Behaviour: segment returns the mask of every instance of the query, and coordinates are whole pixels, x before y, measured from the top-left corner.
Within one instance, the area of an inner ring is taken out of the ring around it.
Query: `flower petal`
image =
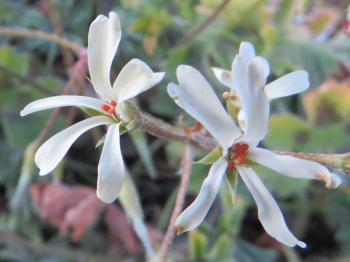
[[[121,38],[121,29],[119,20],[117,14],[113,12],[110,12],[108,17],[100,15],[91,23],[88,35],[88,46],[87,50],[88,56],[88,64],[91,81],[96,93],[105,100],[110,100],[113,98],[110,80],[110,71],[111,65]]]
[[[232,145],[235,139],[241,134],[239,129],[225,110],[220,101],[205,78],[193,67],[185,65],[182,65],[177,68],[177,77],[180,85],[176,85],[172,83],[169,84],[167,89],[169,94],[179,106],[185,110],[189,114],[203,124],[222,147],[226,148]]]
[[[251,43],[247,42],[243,41],[245,42],[241,42],[239,49],[239,54],[240,58],[244,60],[247,63],[251,62],[254,59],[255,55],[255,49],[253,45]]]
[[[131,221],[133,225],[135,232],[139,238],[143,245],[148,258],[152,258],[155,255],[152,245],[151,241],[149,237],[147,227],[144,221],[144,217],[142,208],[140,198],[135,185],[131,178],[130,174],[126,171],[122,188],[120,193],[119,200],[122,205],[125,212],[128,217]]]
[[[309,84],[308,74],[306,71],[298,70],[300,71],[295,71],[285,75],[273,81],[267,85],[266,85],[265,89],[265,93],[267,97],[271,100],[277,98],[288,96],[302,92],[309,88],[310,82]]]
[[[106,136],[98,167],[97,194],[98,198],[107,203],[113,202],[118,196],[120,192],[124,177],[125,173],[125,169],[120,147],[120,141],[119,124],[113,124],[109,126]]]
[[[225,86],[230,88],[234,88],[232,85],[232,74],[230,71],[222,69],[222,68],[217,67],[213,67],[211,68],[215,76],[219,82]]]
[[[183,211],[176,220],[175,224],[179,229],[180,232],[183,232],[191,230],[197,227],[204,219],[209,209],[214,201],[217,194],[220,188],[221,182],[226,170],[228,163],[225,158],[221,158],[210,167],[209,173],[205,180],[204,180],[199,193],[197,197],[192,204]]]
[[[243,114],[245,118],[244,121],[245,130],[243,140],[249,144],[256,145],[264,138],[267,132],[269,111],[270,111],[269,101],[263,91],[263,90],[269,70],[267,62],[262,57],[256,57],[252,59],[247,55],[247,51],[242,55],[240,52],[236,57],[233,64],[233,85],[241,101]]]
[[[252,160],[273,170],[283,175],[295,178],[314,179],[325,181],[326,187],[330,188],[334,188],[340,185],[341,179],[335,174],[329,172],[327,168],[317,162],[305,160],[290,156],[277,154],[269,150],[264,149],[260,148],[255,148],[251,150],[250,157]]]
[[[105,113],[101,107],[103,105],[104,101],[95,98],[84,96],[64,95],[59,96],[55,96],[42,99],[33,102],[27,105],[20,113],[21,117],[38,111],[45,110],[58,107],[69,106],[85,107],[89,108]]]
[[[97,126],[111,123],[110,117],[102,116],[95,116],[79,122],[69,127],[58,133],[45,142],[38,150],[35,156],[35,164],[39,167],[40,171],[39,175],[45,175],[52,171],[62,159],[76,139],[85,132],[90,129]]]
[[[116,92],[118,99],[118,103],[122,103],[121,102],[136,96],[141,93],[147,90],[160,82],[163,78],[165,73],[162,72],[154,73],[148,65],[142,61],[138,59],[131,59],[123,68],[117,78],[113,86],[114,92]]]
[[[274,199],[270,193],[266,188],[260,179],[252,168],[240,166],[239,165],[238,170],[240,175],[245,184],[252,195],[257,205],[258,209],[258,215],[259,219],[263,226],[266,232],[279,241],[288,246],[292,247],[297,245],[305,249],[306,244],[300,241],[291,233],[286,224],[282,213]]]

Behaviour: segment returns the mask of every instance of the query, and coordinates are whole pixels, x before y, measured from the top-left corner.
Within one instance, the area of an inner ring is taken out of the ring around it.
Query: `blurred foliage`
[[[100,13],[106,14],[113,9],[120,17],[123,31],[112,73],[117,73],[127,61],[135,57],[143,59],[155,70],[167,71],[166,79],[158,86],[140,97],[140,107],[171,122],[181,112],[166,94],[166,83],[175,80],[176,67],[180,64],[191,64],[203,72],[214,87],[219,87],[210,69],[211,65],[229,69],[240,42],[244,40],[254,43],[258,53],[270,60],[271,80],[293,70],[302,69],[309,71],[312,90],[304,95],[273,102],[273,115],[270,121],[270,131],[263,145],[274,150],[290,150],[306,152],[339,153],[350,151],[350,85],[349,80],[350,54],[349,36],[344,34],[341,27],[346,1],[287,0],[283,1],[251,0],[231,1],[220,15],[203,31],[185,42],[181,42],[185,36],[203,22],[221,4],[222,0],[129,0],[115,1],[51,0],[66,37],[78,43],[86,45],[89,23]],[[350,194],[347,177],[343,177],[343,187],[339,190],[328,191],[317,183],[287,178],[260,166],[257,171],[268,187],[275,195],[293,231],[299,237],[309,243],[309,250],[287,251],[272,239],[266,240],[248,192],[239,180],[233,199],[229,186],[224,188],[204,223],[187,237],[178,237],[170,252],[170,261],[290,261],[292,251],[304,261],[321,258],[331,261],[349,261],[350,257],[350,211]],[[49,111],[22,118],[17,114],[24,105],[33,100],[62,92],[69,73],[64,65],[60,48],[55,44],[35,39],[17,39],[0,36],[0,228],[15,233],[40,247],[47,245],[90,253],[110,252],[122,258],[135,255],[115,252],[116,246],[107,247],[102,231],[105,225],[98,224],[85,234],[79,245],[59,235],[57,229],[46,221],[39,219],[38,211],[27,198],[19,211],[10,211],[8,204],[13,196],[19,180],[23,154],[27,145],[35,139],[49,117]],[[136,131],[130,137],[122,136],[123,152],[140,193],[147,223],[156,226],[169,218],[178,179],[170,175],[178,169],[185,146],[176,142],[159,141]],[[59,180],[65,183],[95,185],[97,156],[94,146],[101,137],[97,129],[92,135],[83,136],[73,148],[62,166],[62,178],[52,176],[44,179]],[[0,26],[38,29],[52,32],[52,26],[41,1],[0,1]],[[0,261],[71,261],[70,257],[44,252],[32,252],[19,243],[14,242],[0,245]],[[196,163],[191,174],[188,205],[197,193],[209,167]],[[68,111],[64,111],[51,134],[66,126]],[[317,214],[325,221],[322,227],[315,228],[316,222],[311,219]],[[201,162],[209,163],[216,157],[215,153]],[[89,94],[91,88],[87,83],[83,91]],[[197,160],[206,154],[198,149]],[[40,179],[36,175],[30,178],[33,182]],[[76,113],[76,120],[84,116]],[[323,237],[315,233],[323,230]],[[134,261],[139,261],[140,257],[134,256]]]

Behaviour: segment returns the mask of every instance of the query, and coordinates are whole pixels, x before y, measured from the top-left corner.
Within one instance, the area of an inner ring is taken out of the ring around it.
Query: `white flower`
[[[275,98],[297,93],[308,88],[307,72],[301,71],[293,72],[267,85],[266,80],[269,73],[268,63],[262,57],[256,57],[253,46],[248,43],[242,43],[239,52],[233,63],[232,72],[225,71],[221,69],[215,69],[216,74],[223,84],[233,89],[241,100],[242,107],[241,114],[245,122],[243,135],[234,121],[226,111],[206,80],[197,70],[190,66],[184,65],[179,66],[177,70],[178,85],[172,83],[168,84],[168,92],[178,105],[201,123],[217,141],[223,152],[223,156],[212,165],[196,199],[176,220],[176,225],[182,233],[195,228],[203,221],[219,190],[227,169],[236,170],[252,195],[257,205],[259,218],[266,232],[279,241],[289,246],[295,246],[306,247],[305,243],[301,242],[289,231],[279,207],[272,196],[249,164],[248,160],[258,163],[287,176],[298,178],[316,179],[325,181],[327,187],[336,187],[341,183],[338,176],[328,171],[325,167],[318,163],[284,155],[280,155],[268,150],[256,147],[258,143],[266,136],[269,112],[269,100]]]
[[[133,59],[126,64],[120,73],[112,86],[110,82],[110,71],[111,65],[121,38],[121,33],[120,22],[115,12],[109,12],[109,18],[102,15],[98,16],[90,25],[88,37],[88,66],[92,85],[99,98],[95,98],[83,96],[68,95],[56,96],[43,99],[33,102],[26,106],[20,113],[23,116],[42,110],[65,106],[74,106],[91,109],[98,111],[101,115],[88,118],[69,127],[55,135],[45,142],[37,151],[35,157],[35,162],[40,170],[40,175],[45,175],[51,172],[63,158],[71,146],[78,137],[91,128],[101,125],[107,125],[108,129],[98,167],[97,196],[105,202],[109,203],[114,201],[117,197],[121,189],[124,175],[124,165],[121,153],[120,144],[120,126],[123,118],[122,111],[124,101],[132,98],[160,82],[164,75],[162,72],[154,73],[145,63],[138,59]]]

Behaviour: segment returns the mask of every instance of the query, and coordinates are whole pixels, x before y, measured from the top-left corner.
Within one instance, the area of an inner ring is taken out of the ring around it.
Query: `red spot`
[[[234,161],[230,161],[228,167],[230,171],[234,171],[236,169],[236,165]]]
[[[102,110],[103,110],[109,114],[111,115],[115,115],[116,113],[117,102],[113,100],[113,101],[110,102],[112,103],[106,103],[101,106]]]
[[[344,29],[345,33],[350,33],[350,20],[346,20],[346,21],[344,25]]]
[[[244,165],[247,161],[248,159],[249,149],[249,145],[244,143],[235,143],[231,148],[229,152],[230,163],[229,164],[229,169],[232,170],[236,169],[236,167],[240,165]]]

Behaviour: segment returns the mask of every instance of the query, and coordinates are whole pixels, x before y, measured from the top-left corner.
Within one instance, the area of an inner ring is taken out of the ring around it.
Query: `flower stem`
[[[176,47],[179,47],[185,45],[189,43],[198,35],[212,23],[217,17],[225,8],[230,1],[231,0],[223,0],[219,6],[201,23],[191,31],[182,38],[176,43]]]
[[[181,168],[182,174],[181,180],[177,196],[175,206],[173,210],[167,230],[167,231],[161,245],[159,252],[157,256],[157,262],[165,262],[168,251],[173,241],[176,230],[175,222],[177,217],[178,217],[182,210],[186,193],[189,183],[189,178],[192,170],[193,160],[193,156],[192,149],[191,145],[187,145],[184,157],[183,156],[182,164]]]
[[[34,30],[18,28],[2,27],[0,27],[0,35],[9,36],[9,37],[28,38],[33,38],[48,41],[53,42],[65,48],[72,50],[75,54],[79,55],[81,51],[84,47],[63,37],[61,37],[55,34],[51,34],[40,30]]]

